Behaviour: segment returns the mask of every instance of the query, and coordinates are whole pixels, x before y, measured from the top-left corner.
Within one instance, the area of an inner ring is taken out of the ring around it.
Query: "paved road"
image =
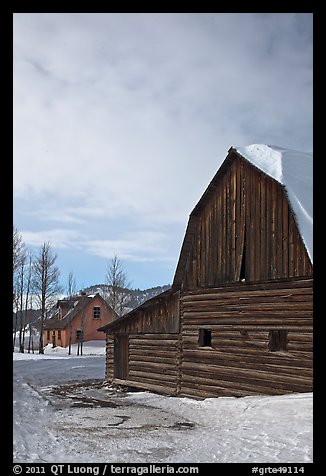
[[[176,449],[173,436],[181,437],[180,433],[189,432],[194,424],[170,411],[134,399],[132,394],[103,388],[105,362],[103,356],[82,357],[82,358],[25,360],[14,362],[14,462],[145,462],[163,462],[173,454]]]

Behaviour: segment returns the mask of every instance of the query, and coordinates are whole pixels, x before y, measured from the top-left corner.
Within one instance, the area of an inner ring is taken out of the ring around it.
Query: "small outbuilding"
[[[172,288],[148,301],[126,315],[100,328],[107,336],[106,379],[109,383],[129,386],[167,394],[200,398],[224,396],[238,396],[312,391],[312,300],[313,288],[312,245],[312,154],[294,151],[261,144],[256,144],[243,148],[230,148],[228,155],[190,215],[175,274]]]

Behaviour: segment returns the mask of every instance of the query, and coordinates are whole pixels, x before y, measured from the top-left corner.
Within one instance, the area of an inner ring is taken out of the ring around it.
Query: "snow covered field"
[[[83,346],[83,356],[76,357],[76,348],[70,357],[65,349],[47,347],[44,355],[14,353],[14,462],[90,463],[94,462],[127,463],[197,463],[201,462],[300,463],[312,462],[312,393],[267,397],[225,398],[206,399],[202,401],[162,396],[147,392],[132,392],[114,391],[102,385],[105,365],[104,343],[94,342]]]

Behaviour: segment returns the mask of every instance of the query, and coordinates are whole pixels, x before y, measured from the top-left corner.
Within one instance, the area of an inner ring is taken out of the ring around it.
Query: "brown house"
[[[83,335],[83,341],[98,340],[104,340],[97,330],[100,325],[105,325],[110,323],[117,317],[111,308],[99,294],[90,296],[82,295],[74,297],[71,300],[67,299],[59,300],[57,304],[57,310],[54,316],[45,323],[43,337],[43,345],[50,343],[54,346],[68,347],[71,335],[71,344],[75,344]]]
[[[171,289],[148,301],[126,315],[98,329],[106,333],[107,345],[106,380],[111,383],[131,386],[167,394],[201,398],[223,396],[238,396],[312,391],[312,202],[312,155],[258,144],[242,149],[231,148],[223,163],[190,216]]]

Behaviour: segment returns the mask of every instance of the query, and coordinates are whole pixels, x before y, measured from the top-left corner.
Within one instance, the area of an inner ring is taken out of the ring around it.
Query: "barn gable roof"
[[[297,223],[298,229],[304,243],[311,262],[313,262],[313,154],[262,144],[253,144],[246,147],[235,147],[236,152],[246,159],[260,170],[281,184],[284,188]]]
[[[288,198],[290,206],[292,210],[297,223],[298,229],[306,248],[312,263],[313,261],[313,208],[312,191],[313,181],[312,177],[313,167],[313,154],[286,149],[276,146],[271,146],[263,144],[253,144],[246,147],[231,147],[226,158],[220,167],[197,204],[190,215],[176,270],[172,287],[176,290],[181,285],[188,255],[192,245],[197,218],[201,210],[206,203],[208,198],[215,192],[219,181],[236,155],[240,156],[245,160],[265,174],[282,185]]]

